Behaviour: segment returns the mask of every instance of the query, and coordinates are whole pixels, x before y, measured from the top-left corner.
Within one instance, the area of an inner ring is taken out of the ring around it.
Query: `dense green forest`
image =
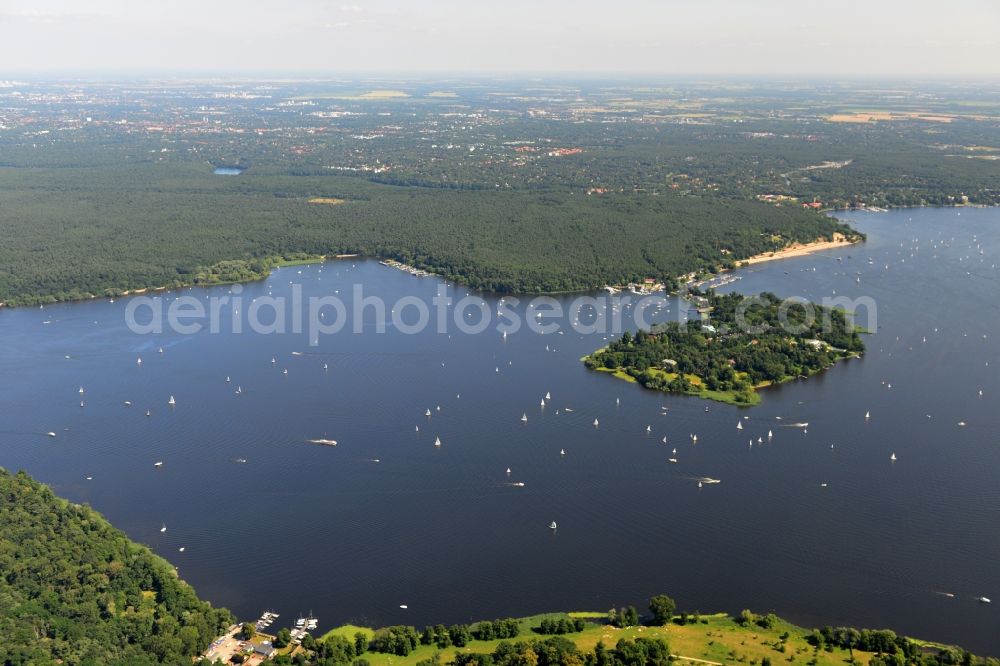
[[[199,600],[192,588],[179,579],[170,564],[129,539],[90,508],[68,503],[23,473],[14,474],[0,470],[0,665],[17,666],[56,664],[102,666],[109,665],[186,664],[232,621],[230,613]]]
[[[373,82],[272,82],[263,88],[213,83],[29,83],[0,91],[0,302],[17,305],[114,294],[126,290],[250,280],[265,276],[275,261],[304,254],[356,253],[402,260],[481,289],[508,292],[550,292],[584,290],[643,277],[668,280],[793,242],[827,237],[843,228],[805,205],[825,210],[864,206],[1000,204],[1000,123],[991,91],[959,84],[873,86],[703,82],[640,85],[609,81],[492,82],[453,81],[392,82],[400,93],[389,98],[364,95]],[[236,177],[212,176],[213,165],[240,166],[247,171]],[[343,204],[308,203],[318,197],[344,199]]]
[[[392,186],[343,177],[293,176],[249,173],[235,178],[214,177],[204,165],[145,164],[132,166],[52,169],[0,169],[0,302],[15,305],[116,294],[126,290],[255,279],[266,275],[274,258],[313,254],[355,253],[398,259],[484,290],[527,293],[583,290],[650,277],[666,280],[780,247],[784,244],[851,232],[844,225],[816,213],[711,195],[592,197],[569,191],[474,191]],[[308,203],[315,195],[345,199],[339,206]]]
[[[671,322],[632,334],[626,331],[621,339],[585,358],[586,365],[593,369],[612,372],[640,383],[650,389],[698,395],[747,405],[756,403],[754,388],[816,373],[832,365],[837,360],[864,352],[864,343],[843,311],[814,304],[788,303],[767,292],[750,300],[736,293],[721,296],[711,291],[704,295],[694,294],[693,298],[709,316],[703,321],[699,316],[685,323]]]

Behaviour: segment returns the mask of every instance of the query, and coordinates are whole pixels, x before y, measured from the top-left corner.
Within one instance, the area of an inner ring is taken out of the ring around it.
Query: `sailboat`
[[[168,401],[168,405],[174,406],[176,403],[174,396],[171,395]]]
[[[85,392],[83,387],[81,385],[78,391],[78,393],[81,395],[85,394],[83,393]]]
[[[434,444],[436,447],[440,447],[441,446],[441,442],[440,437],[436,437]]]
[[[557,523],[554,521],[552,521],[549,526],[550,529],[555,530],[557,529]]]
[[[137,357],[137,362],[136,360],[137,365],[141,365],[142,364],[142,360],[141,357]]]
[[[151,414],[150,410],[147,409],[145,413],[146,418],[151,416]]]
[[[231,381],[230,375],[229,377],[227,374],[225,381],[227,382],[225,383],[230,383]]]
[[[773,433],[770,429],[768,432],[768,439],[772,439],[773,437]]]
[[[742,422],[739,422],[738,420],[737,426],[737,430],[741,430],[743,429]]]
[[[519,419],[523,422],[527,422],[527,417],[525,413],[523,413],[521,419]]]
[[[166,524],[162,524],[160,531],[161,533],[165,533],[167,529],[165,525]]]
[[[325,363],[323,365],[323,370],[328,370],[328,365],[329,364]]]
[[[665,444],[667,443],[667,437],[665,436],[664,435],[661,441]]]
[[[161,354],[165,353],[164,352],[164,349],[161,347],[158,348],[158,353]]]
[[[546,400],[551,400],[551,396],[550,392],[546,392],[545,397]]]
[[[698,488],[702,488],[703,486],[702,482],[700,480],[698,483]]]
[[[896,454],[894,453],[892,453],[890,457],[890,460],[894,462],[897,460]]]
[[[647,426],[646,430],[647,434],[651,432],[651,425],[647,425]]]
[[[545,399],[542,399],[540,403],[540,405],[543,409],[546,406]]]
[[[425,416],[430,417],[432,414],[430,409],[427,409],[425,412]]]
[[[509,476],[511,473],[511,469],[509,466],[506,470],[506,474]]]
[[[868,419],[870,419],[870,411],[866,411],[865,417],[866,421]]]
[[[599,422],[598,419],[595,418],[593,422],[593,425],[595,428],[599,426]]]
[[[691,438],[693,443],[697,443],[698,438],[696,434],[693,434]]]
[[[419,425],[416,425],[415,428],[415,432],[419,432]]]

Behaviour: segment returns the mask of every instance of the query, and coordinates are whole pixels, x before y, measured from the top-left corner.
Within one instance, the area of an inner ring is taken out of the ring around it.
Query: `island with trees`
[[[692,294],[700,315],[683,323],[671,322],[633,333],[627,331],[618,340],[582,359],[588,367],[631,382],[637,382],[650,389],[690,395],[745,406],[757,405],[761,399],[756,390],[766,386],[816,374],[840,360],[862,354],[865,348],[860,336],[844,311],[811,303],[787,302],[770,293],[751,298],[735,293],[721,295],[711,292]]]

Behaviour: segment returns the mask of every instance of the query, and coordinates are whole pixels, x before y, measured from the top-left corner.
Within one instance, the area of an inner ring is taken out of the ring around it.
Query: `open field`
[[[770,630],[756,626],[744,627],[725,614],[700,616],[698,623],[660,626],[641,626],[622,629],[594,622],[580,633],[565,634],[561,637],[573,641],[582,651],[590,652],[600,640],[609,648],[622,639],[661,638],[667,641],[673,654],[682,660],[715,664],[759,664],[765,656],[773,662],[781,661],[818,666],[839,666],[850,663],[848,651],[842,649],[816,650],[806,641],[807,630],[779,620]],[[363,657],[373,666],[413,666],[439,653],[443,663],[448,663],[457,651],[468,653],[490,653],[501,641],[473,641],[463,648],[452,647],[442,650],[432,646],[420,646],[406,656],[367,652]],[[521,634],[510,642],[548,638],[531,631],[544,618],[560,618],[582,615],[556,613],[520,618]],[[346,634],[352,637],[358,627],[349,626],[328,632],[325,636]],[[854,656],[858,664],[867,665],[873,655],[855,650]],[[589,617],[605,617],[605,613],[585,613]]]

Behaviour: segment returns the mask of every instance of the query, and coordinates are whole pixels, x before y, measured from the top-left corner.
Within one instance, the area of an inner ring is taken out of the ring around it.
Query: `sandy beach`
[[[741,261],[740,264],[745,265],[750,265],[768,261],[802,256],[814,253],[819,251],[838,248],[852,245],[856,242],[840,237],[830,241],[818,241],[810,243],[798,243],[790,245],[780,250],[764,253]]]

